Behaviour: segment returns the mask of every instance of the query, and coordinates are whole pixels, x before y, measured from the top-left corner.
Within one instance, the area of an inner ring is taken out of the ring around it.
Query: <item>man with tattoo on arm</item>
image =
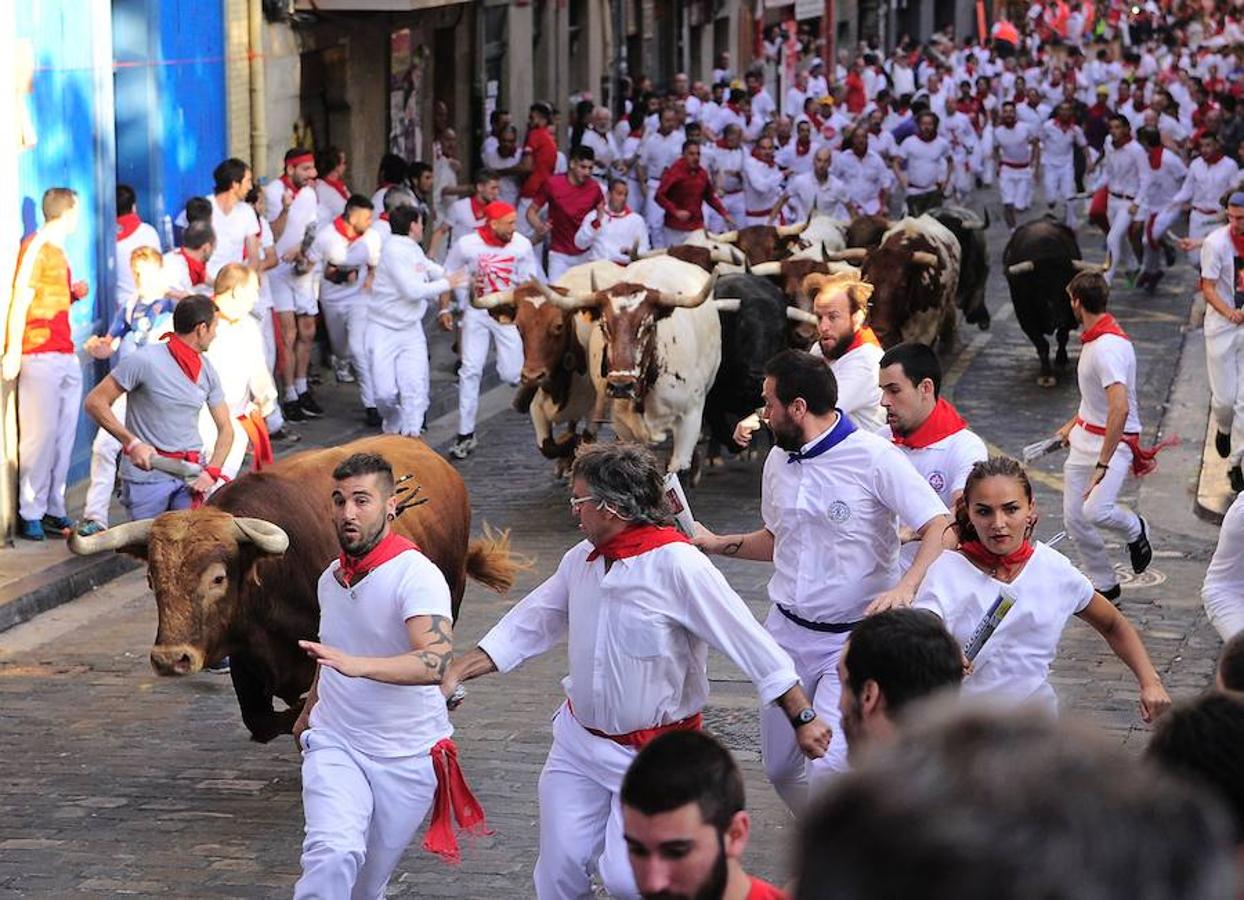
[[[396,504],[392,466],[380,454],[357,453],[344,460],[333,472],[334,523],[342,553],[319,579],[320,642],[300,641],[300,645],[318,664],[317,673],[293,734],[301,752],[305,832],[296,898],[382,897],[389,877],[435,799],[445,791],[464,792],[470,816],[458,818],[461,826],[484,826],[482,813],[461,777],[445,702],[438,688],[453,655],[451,595],[442,573],[412,542],[391,530]],[[447,802],[437,802],[423,847],[451,859],[458,858]]]
[[[586,444],[574,460],[570,506],[586,539],[566,552],[553,576],[513,607],[470,652],[454,660],[441,688],[449,696],[459,682],[495,671],[505,672],[567,640],[570,671],[563,684],[567,698],[554,717],[552,747],[539,780],[539,854],[534,873],[536,896],[542,900],[591,897],[590,872],[595,869],[610,897],[625,900],[639,897],[624,837],[620,794],[623,777],[639,750],[662,733],[698,729],[708,690],[707,651],[710,644],[731,659],[753,681],[762,702],[784,720],[793,745],[810,758],[824,754],[831,733],[806,697],[791,661],[756,620],[714,565],[671,526],[661,471],[651,451],[635,444]]]
[[[776,441],[763,469],[761,504],[763,526],[751,533],[719,536],[698,523],[695,544],[707,553],[774,563],[768,591],[773,604],[764,626],[794,661],[798,675],[813,697],[814,712],[825,719],[835,733],[827,755],[809,763],[792,741],[780,711],[765,709],[761,712],[762,755],[768,777],[787,806],[798,814],[808,799],[809,781],[846,768],[846,742],[840,731],[838,660],[852,627],[868,615],[895,607],[910,606],[928,567],[941,551],[943,534],[951,522],[948,511],[929,484],[891,441],[857,428],[837,406],[839,391],[832,371],[824,359],[802,351],[785,350],[767,362],[763,385],[764,417]],[[900,577],[898,524],[918,534],[919,549],[909,569]]]

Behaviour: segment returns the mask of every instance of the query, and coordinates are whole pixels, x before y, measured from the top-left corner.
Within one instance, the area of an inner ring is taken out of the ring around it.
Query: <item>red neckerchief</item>
[[[388,222],[390,219],[389,213],[385,212],[379,215],[378,219],[381,221]]]
[[[587,556],[587,561],[591,562],[602,556],[609,561],[633,557],[670,543],[689,543],[688,538],[674,528],[666,526],[638,525],[628,527],[603,544],[595,547]]]
[[[121,241],[126,239],[132,235],[142,223],[140,216],[136,213],[130,213],[117,217],[117,240]]]
[[[980,540],[971,540],[960,543],[959,548],[960,552],[970,560],[985,568],[994,572],[1004,567],[1009,569],[1027,562],[1036,550],[1026,538],[1019,548],[1009,554],[1001,555],[994,553],[986,548]]]
[[[493,230],[490,224],[486,224],[476,229],[477,234],[479,235],[486,245],[498,248],[506,247],[509,242],[501,239]]]
[[[810,138],[806,140],[801,139],[797,139],[795,149],[796,155],[801,157],[806,155],[810,152],[811,146],[811,140]]]
[[[739,105],[731,101],[727,101],[725,105],[730,110],[734,113],[741,115],[741,109]]]
[[[639,129],[634,129],[630,132],[629,136],[637,139],[642,139],[644,135],[644,127],[641,126]]]
[[[1148,160],[1152,170],[1156,170],[1160,169],[1163,155],[1163,147],[1161,145],[1149,149],[1148,154]]]
[[[348,244],[351,244],[362,236],[355,234],[343,217],[338,216],[333,223],[335,229],[340,235],[346,239]]]
[[[716,141],[717,148],[725,150],[730,150],[735,149],[728,146],[727,140],[725,138],[721,138]]]
[[[806,115],[816,131],[820,132],[824,126],[824,121],[822,117],[815,113],[811,113]]]
[[[361,558],[350,556],[343,552],[339,555],[339,576],[346,587],[350,587],[375,569],[406,551],[419,549],[417,544],[391,530],[374,547]]]
[[[1211,155],[1203,155],[1202,158],[1207,166],[1213,166],[1223,158],[1224,154],[1221,148]]]
[[[339,180],[324,176],[320,180],[335,191],[344,199],[348,200],[350,195],[348,189],[344,183]]]
[[[844,355],[867,344],[871,344],[880,347],[880,343],[871,327],[865,326],[856,332]]]
[[[1111,334],[1130,340],[1113,315],[1105,312],[1094,325],[1081,334],[1081,341],[1086,344],[1104,335]]]
[[[604,207],[604,212],[607,217],[611,219],[618,219],[632,214],[632,211],[629,205],[624,205],[623,211],[615,213],[610,210],[608,206]]]
[[[1121,149],[1129,143],[1133,138],[1129,135],[1121,142],[1114,142],[1112,139],[1112,145],[1116,150]]]
[[[196,259],[189,254],[183,246],[179,251],[184,258],[190,280],[191,286],[207,283],[206,261]]]
[[[238,416],[236,420],[246,435],[252,450],[252,471],[261,471],[275,461],[270,435],[265,419],[258,410],[253,409],[247,413]]]
[[[424,849],[441,857],[448,863],[460,863],[460,851],[450,816],[456,818],[459,828],[475,835],[487,835],[492,833],[487,826],[484,810],[473,794],[461,771],[455,743],[449,738],[443,738],[434,745],[430,753],[437,785],[433,800],[432,812],[423,844]]]
[[[770,167],[774,167],[775,163],[772,161],[767,161],[763,159],[759,156],[759,149],[753,149],[751,153],[752,157]]]
[[[282,184],[290,191],[296,195],[299,190],[293,183],[289,176],[286,174],[282,174],[279,179]]]
[[[945,398],[941,397],[937,401],[932,411],[925,421],[908,435],[894,435],[892,439],[895,445],[917,449],[922,449],[967,428],[968,424]]]
[[[474,220],[479,221],[485,219],[485,209],[488,204],[484,202],[477,200],[476,196],[472,195],[469,198],[471,212]]]
[[[192,383],[197,384],[203,364],[202,355],[188,344],[174,332],[168,332],[160,338],[167,342],[167,346],[171,355],[181,370]]]
[[[1055,118],[1055,125],[1065,132],[1070,131],[1074,126],[1074,121],[1070,121],[1064,122],[1060,119]]]

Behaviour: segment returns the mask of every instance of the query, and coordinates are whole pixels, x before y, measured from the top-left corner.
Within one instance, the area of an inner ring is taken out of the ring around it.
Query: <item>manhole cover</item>
[[[1157,586],[1166,581],[1166,575],[1159,570],[1151,567],[1144,572],[1138,575],[1126,569],[1122,570],[1116,569],[1121,587],[1125,589],[1139,589]]]

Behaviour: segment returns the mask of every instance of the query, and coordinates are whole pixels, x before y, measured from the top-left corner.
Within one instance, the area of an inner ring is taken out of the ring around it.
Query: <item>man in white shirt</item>
[[[776,114],[776,103],[763,84],[764,80],[762,72],[755,70],[751,70],[744,75],[745,88],[750,99],[752,113],[757,116],[763,121],[771,120]]]
[[[1105,145],[1105,152],[1099,163],[1103,165],[1108,196],[1107,216],[1110,226],[1107,238],[1110,267],[1104,275],[1109,284],[1127,257],[1139,263],[1132,242],[1131,230],[1139,211],[1139,197],[1144,192],[1149,176],[1148,160],[1144,150],[1133,139],[1127,117],[1116,114],[1109,119],[1110,138]]]
[[[1230,195],[1227,208],[1228,223],[1209,233],[1201,248],[1201,288],[1207,302],[1204,325],[1211,406],[1217,428],[1215,446],[1219,455],[1228,459],[1230,487],[1238,493],[1244,492],[1244,475],[1241,471],[1241,462],[1244,458],[1244,281],[1244,253],[1236,247],[1244,247],[1244,191]]]
[[[615,178],[610,182],[608,196],[597,208],[586,215],[575,236],[575,244],[588,253],[589,260],[609,260],[624,266],[632,261],[632,253],[643,254],[650,249],[647,225],[642,216],[632,211],[627,203],[628,185],[624,179]]]
[[[1012,231],[1016,226],[1016,210],[1023,212],[1030,208],[1040,153],[1037,135],[1037,128],[1018,121],[1014,102],[1006,101],[1001,105],[1001,121],[994,131],[995,156],[999,166],[998,184],[1007,225]]]
[[[879,363],[883,353],[875,334],[865,323],[872,286],[860,280],[855,272],[833,275],[810,275],[804,280],[803,291],[813,299],[813,312],[818,318],[818,341],[811,349],[812,354],[827,359],[837,385],[837,405],[856,427],[871,433],[883,433],[886,428],[886,413],[881,404],[882,394],[878,381]]]
[[[612,115],[607,107],[596,107],[591,114],[590,127],[583,132],[581,143],[593,150],[594,156],[593,176],[597,181],[603,191],[607,190],[616,163],[620,157],[620,150],[612,131]]]
[[[1100,529],[1111,529],[1126,540],[1133,569],[1138,575],[1148,567],[1153,555],[1144,520],[1118,502],[1118,495],[1129,473],[1140,477],[1157,467],[1152,458],[1158,450],[1139,445],[1141,427],[1136,396],[1137,373],[1134,347],[1113,316],[1106,311],[1110,285],[1096,272],[1080,272],[1067,287],[1073,313],[1081,325],[1083,346],[1076,369],[1080,391],[1080,409],[1057,433],[1071,449],[1064,467],[1064,522],[1081,555],[1083,567],[1095,589],[1113,602],[1120,597],[1120,587]]]
[[[888,197],[885,191],[891,175],[880,154],[869,149],[869,131],[860,125],[851,132],[850,148],[837,153],[830,171],[832,176],[842,187],[847,197],[843,219],[849,220],[862,215],[876,215],[888,210]]]
[[[906,203],[909,216],[917,216],[928,210],[942,205],[952,170],[950,142],[938,136],[938,115],[926,110],[917,117],[917,132],[903,141],[898,147],[893,164],[896,177],[906,194]]]
[[[336,147],[329,146],[320,149],[315,154],[315,167],[319,176],[314,184],[319,206],[317,216],[321,226],[339,216],[343,213],[351,192],[343,180],[347,164],[345,152]]]
[[[214,246],[214,235],[209,221],[195,221],[188,224],[181,234],[182,246],[164,255],[164,276],[168,296],[178,300],[196,293],[211,293],[211,288],[207,275],[206,263],[212,254]]]
[[[1165,233],[1174,219],[1171,209],[1178,211],[1179,206],[1170,204],[1185,179],[1187,168],[1178,154],[1164,147],[1158,129],[1146,125],[1139,130],[1137,138],[1147,155],[1149,171],[1147,184],[1139,197],[1142,226],[1143,261],[1142,272],[1136,283],[1152,295],[1159,281],[1164,277],[1163,256],[1169,253],[1173,261],[1173,247],[1164,244]]]
[[[718,536],[697,523],[697,543],[705,552],[774,563],[768,591],[773,606],[764,625],[795,662],[801,680],[812,693],[815,710],[835,731],[827,756],[809,765],[795,746],[781,716],[764,709],[761,720],[762,755],[768,776],[787,806],[798,815],[807,801],[810,778],[817,779],[846,767],[846,743],[840,731],[838,657],[853,625],[872,613],[911,604],[928,567],[941,551],[944,532],[952,520],[934,491],[887,439],[858,430],[837,406],[835,377],[823,360],[803,351],[785,350],[766,363],[763,393],[767,422],[776,442],[764,465],[761,502],[763,526],[751,533]],[[920,548],[911,566],[899,577],[899,523],[920,535]]]
[[[451,597],[443,573],[414,544],[391,529],[397,507],[393,469],[384,458],[371,452],[349,456],[333,472],[333,524],[343,553],[321,574],[317,590],[320,613],[319,640],[298,643],[317,664],[316,677],[292,733],[302,756],[302,788],[306,828],[295,898],[382,898],[389,877],[434,801],[438,801],[424,846],[453,860],[458,856],[449,814],[451,784],[466,792],[461,806],[470,812],[462,827],[486,829],[482,812],[461,775],[444,697],[439,688],[453,654]],[[450,829],[447,843],[433,843],[432,832]]]
[[[742,145],[742,129],[738,124],[730,123],[725,126],[720,139],[710,148],[706,147],[705,164],[711,173],[717,194],[735,222],[743,222],[746,216],[746,205],[743,193],[742,170],[747,151]],[[710,208],[707,220],[712,231],[719,232],[725,230],[725,219]]]
[[[640,748],[664,732],[698,729],[708,689],[706,655],[709,644],[728,656],[754,682],[763,707],[783,722],[792,745],[808,757],[821,757],[830,740],[829,731],[801,687],[791,660],[758,623],[718,570],[673,527],[661,470],[649,449],[629,444],[592,444],[580,450],[573,467],[571,505],[585,539],[565,554],[554,575],[510,610],[471,651],[454,661],[442,687],[448,693],[460,682],[494,671],[507,672],[567,640],[570,673],[563,683],[568,698],[555,717],[553,744],[539,781],[540,851],[533,876],[539,898],[591,897],[590,870],[595,869],[610,897],[635,898],[638,894],[628,861],[618,796],[624,774]]]
[[[520,179],[514,174],[522,160],[522,149],[517,142],[517,132],[514,126],[507,126],[500,131],[495,147],[486,146],[481,152],[481,158],[484,165],[497,173],[500,179],[498,199],[516,207],[519,197]]]
[[[1064,222],[1074,230],[1078,225],[1078,218],[1075,211],[1076,205],[1070,199],[1075,193],[1075,147],[1086,148],[1087,144],[1082,128],[1074,121],[1074,108],[1070,102],[1064,100],[1057,108],[1055,118],[1048,120],[1042,125],[1039,135],[1041,147],[1040,159],[1045,200],[1051,213],[1059,199],[1064,201]]]
[[[746,225],[767,225],[782,195],[784,180],[783,174],[774,161],[774,138],[764,135],[757,142],[751,154],[743,158],[743,193],[745,209]],[[781,225],[780,214],[776,221]]]
[[[970,117],[964,110],[969,101],[962,99],[948,104],[948,111],[938,132],[950,142],[952,157],[952,175],[950,182],[955,202],[966,203],[968,195],[975,189],[975,180],[978,169],[978,153],[979,139]]]
[[[138,294],[130,264],[133,252],[141,247],[151,247],[158,251],[162,250],[159,236],[154,227],[142,221],[136,209],[137,198],[133,188],[124,184],[118,184],[116,190],[117,235],[116,240],[116,305],[122,307],[128,305]]]
[[[436,230],[438,237],[433,239],[433,244],[439,244],[443,239],[450,246],[461,237],[476,230],[486,224],[485,210],[488,204],[498,200],[500,195],[500,179],[491,169],[483,168],[477,174],[475,180],[475,189],[472,195],[458,199],[450,205],[445,219],[438,223]]]
[[[833,174],[830,148],[822,146],[814,153],[812,171],[792,178],[788,185],[789,202],[795,221],[804,222],[813,212],[840,219],[848,219],[847,205],[851,197],[848,186]]]
[[[681,156],[686,137],[683,129],[677,127],[676,113],[671,107],[660,111],[658,130],[646,136],[640,147],[637,167],[640,183],[646,185],[644,214],[649,226],[650,240],[653,247],[665,247],[664,223],[665,211],[654,199],[665,171]]]
[[[1200,142],[1200,156],[1189,164],[1183,186],[1170,200],[1170,213],[1176,217],[1185,203],[1190,204],[1188,235],[1191,239],[1202,238],[1220,227],[1222,222],[1221,198],[1236,190],[1241,182],[1241,171],[1236,160],[1224,155],[1219,135],[1206,131]],[[1189,252],[1189,259],[1195,267],[1200,265],[1201,255],[1194,250]]]
[[[214,192],[209,199],[211,206],[211,223],[215,238],[214,251],[207,264],[207,277],[212,282],[221,268],[228,263],[243,263],[257,270],[260,260],[259,242],[260,230],[258,219],[253,209],[245,200],[253,186],[252,172],[246,162],[231,157],[219,164],[213,172]]]
[[[1201,591],[1201,596],[1210,622],[1218,632],[1225,643],[1235,639],[1236,646],[1240,644],[1239,635],[1244,632],[1244,492],[1234,500],[1224,517],[1216,548],[1206,573]],[[1224,653],[1219,662],[1219,688],[1223,687],[1222,678]]]

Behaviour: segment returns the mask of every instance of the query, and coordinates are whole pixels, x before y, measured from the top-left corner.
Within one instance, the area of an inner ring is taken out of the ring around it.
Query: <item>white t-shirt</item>
[[[317,219],[318,203],[314,187],[310,184],[305,184],[295,194],[287,213],[284,230],[276,242],[276,248],[278,259],[293,249],[300,247],[304,240],[308,228],[315,228]],[[264,186],[266,216],[269,222],[275,222],[283,211],[282,200],[287,186],[279,179],[275,179]],[[288,267],[288,263],[280,265]]]
[[[1022,122],[1017,122],[1012,128],[1000,125],[994,129],[994,142],[1000,152],[1001,159],[1004,163],[1027,167],[1032,161],[1032,143],[1036,136],[1036,129]]]
[[[211,223],[216,239],[212,255],[207,262],[207,271],[209,282],[213,282],[220,269],[226,264],[244,262],[244,251],[247,238],[259,238],[260,229],[258,218],[251,206],[239,200],[227,215],[218,204],[216,196],[212,194],[209,198],[212,210]]]
[[[450,590],[441,571],[419,551],[409,550],[371,571],[351,589],[341,586],[334,575],[341,564],[334,560],[320,577],[317,588],[320,610],[320,642],[350,654],[369,656],[394,656],[412,651],[406,621],[415,616],[442,616],[448,629],[452,620]],[[364,678],[349,678],[328,667],[321,667],[317,691],[318,699],[310,714],[311,728],[323,727],[344,739],[354,749],[375,757],[411,756],[428,752],[438,741],[452,734],[445,701],[438,686],[391,685]]]
[[[1003,591],[1016,601],[974,661],[973,672],[961,683],[964,696],[988,696],[1017,702],[1034,701],[1051,713],[1057,713],[1057,698],[1047,678],[1068,618],[1086,609],[1094,594],[1092,583],[1061,554],[1037,541],[1035,551],[1016,579],[1008,585],[991,577],[955,551],[944,552],[930,565],[913,604],[938,614],[958,644],[965,647],[990,608]]]
[[[931,141],[926,142],[917,135],[912,135],[904,140],[898,147],[895,155],[906,162],[909,195],[924,193],[934,190],[944,181],[951,152],[950,143],[943,138],[937,137]]]
[[[1244,494],[1239,494],[1224,517],[1217,546],[1206,573],[1201,593],[1211,620],[1225,641],[1232,636],[1227,630],[1233,631],[1244,616],[1239,610],[1244,610]],[[1226,622],[1216,620],[1215,609],[1233,607],[1238,611]]]
[[[879,383],[879,362],[885,351],[874,343],[864,343],[829,363],[838,386],[838,405],[856,425],[866,431],[876,434],[888,433],[885,411],[881,405],[882,392]],[[813,344],[810,352],[816,356],[824,356],[818,341]]]
[[[1056,119],[1050,119],[1042,125],[1040,134],[1042,154],[1041,158],[1044,165],[1057,167],[1072,165],[1074,161],[1074,146],[1087,147],[1083,132],[1079,125],[1073,124],[1067,129],[1062,128]]]
[[[765,527],[774,535],[774,572],[767,589],[772,601],[810,622],[843,623],[858,621],[869,603],[879,594],[894,587],[900,576],[897,524],[916,530],[948,509],[892,442],[857,429],[830,449],[810,459],[790,463],[787,452],[775,447],[766,459],[762,479],[761,511]],[[801,449],[806,452],[826,435],[820,435]],[[843,428],[841,418],[834,428]]]
[[[1244,289],[1237,300],[1235,253],[1229,224],[1216,229],[1206,236],[1201,249],[1201,278],[1216,282],[1218,294],[1225,303],[1240,308],[1244,301]],[[1235,325],[1206,303],[1204,330],[1207,335],[1215,335],[1240,326]]]
[[[1081,397],[1078,413],[1079,417],[1089,424],[1105,427],[1108,415],[1107,386],[1121,382],[1126,385],[1129,410],[1124,430],[1128,433],[1141,431],[1135,388],[1136,378],[1136,359],[1133,346],[1130,341],[1117,335],[1105,334],[1083,345],[1077,367],[1077,377]]]

